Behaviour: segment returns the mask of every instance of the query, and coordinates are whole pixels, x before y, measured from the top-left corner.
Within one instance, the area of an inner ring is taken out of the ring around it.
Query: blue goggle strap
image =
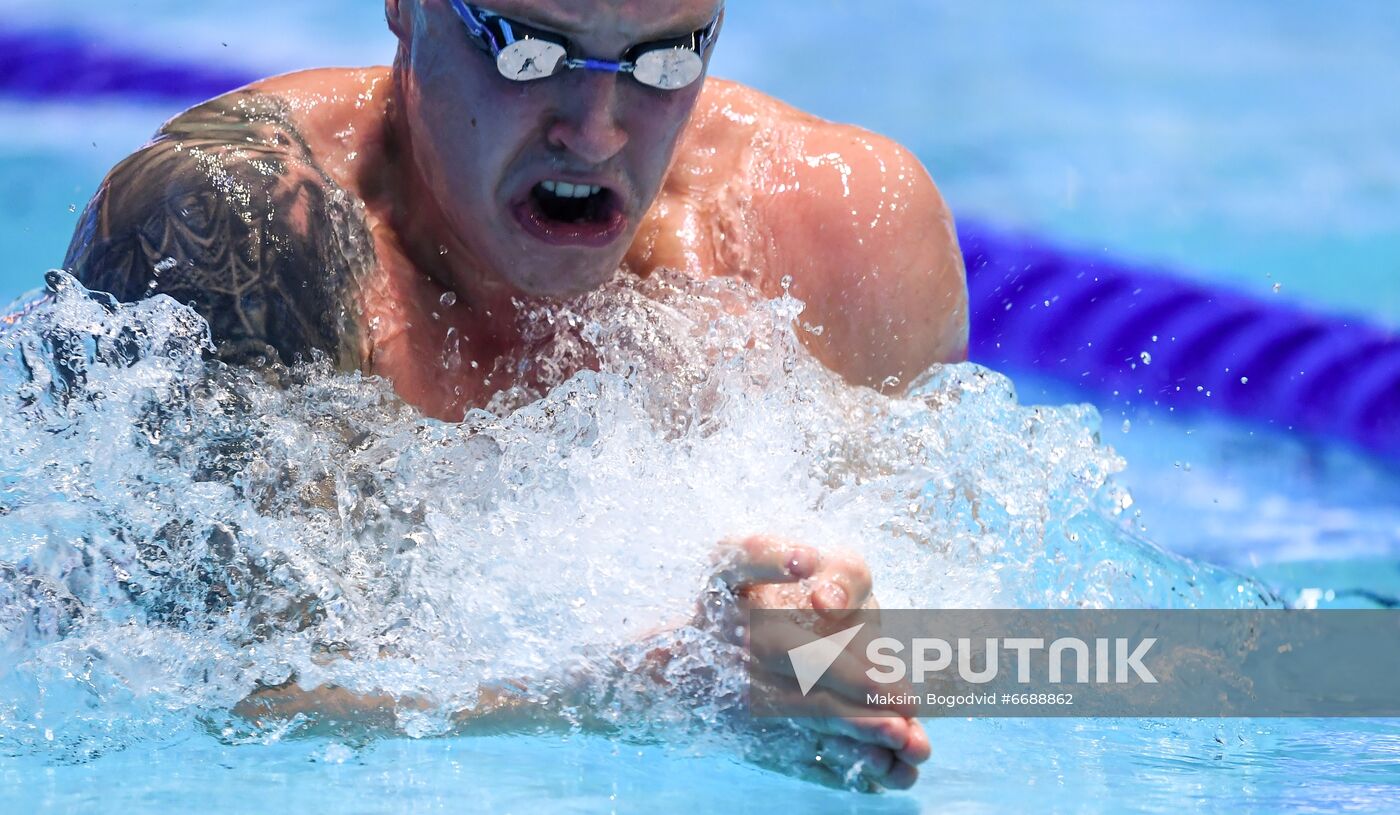
[[[499,42],[496,35],[478,13],[477,9],[461,0],[450,0],[454,9],[467,26],[470,33],[482,44],[486,46],[496,55],[506,47],[515,41],[506,21],[502,19],[502,35],[509,38],[505,43]]]

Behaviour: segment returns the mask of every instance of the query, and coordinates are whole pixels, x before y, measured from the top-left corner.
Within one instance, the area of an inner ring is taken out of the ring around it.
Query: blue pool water
[[[1381,101],[1400,97],[1400,7],[1370,2],[1242,2],[981,4],[892,0],[873,12],[865,3],[753,0],[734,7],[714,73],[746,81],[821,115],[865,125],[909,144],[928,165],[957,213],[1127,258],[1160,262],[1220,285],[1400,327],[1400,141],[1400,108]],[[936,755],[914,793],[873,798],[818,788],[748,767],[705,745],[615,742],[595,737],[504,737],[373,741],[212,737],[208,723],[138,700],[64,687],[60,661],[52,675],[56,729],[35,720],[34,741],[69,746],[16,748],[17,730],[0,728],[0,811],[127,811],[204,808],[238,813],[298,806],[313,811],[755,811],[778,804],[815,812],[1220,810],[1389,812],[1400,809],[1400,729],[1388,722],[937,721],[929,724]],[[1370,607],[1400,596],[1400,479],[1393,463],[1255,428],[1100,404],[1103,440],[1127,461],[1115,482],[1131,489],[1133,504],[1115,518],[1125,528],[1181,554],[1255,574],[1292,602]],[[383,62],[392,49],[376,4],[247,2],[80,4],[67,0],[4,0],[6,25],[73,29],[147,53],[268,72],[312,65]],[[59,263],[76,215],[106,168],[143,140],[173,109],[152,105],[34,105],[0,100],[0,300],[39,284],[43,270]],[[1082,397],[1058,384],[1011,371],[1023,401],[1067,405]],[[1131,563],[1140,551],[1110,534],[1102,551]],[[90,418],[95,443],[108,444],[114,417]],[[0,723],[12,699],[30,700],[12,683],[0,697]],[[8,528],[67,530],[72,517]],[[928,597],[895,580],[895,597]],[[73,714],[94,699],[106,700],[103,710]]]

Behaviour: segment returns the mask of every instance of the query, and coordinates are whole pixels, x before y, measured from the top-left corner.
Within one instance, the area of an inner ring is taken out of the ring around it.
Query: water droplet
[[[1154,344],[1155,343],[1159,341],[1159,336],[1157,335],[1152,335],[1151,340]]]
[[[1243,384],[1248,384],[1249,380],[1247,376],[1243,376],[1241,377],[1240,378],[1240,383]]]
[[[448,248],[444,245],[440,245],[438,249],[439,256],[444,256],[448,254]]]
[[[901,383],[900,377],[895,376],[889,376],[884,379],[882,383],[882,388],[889,389],[898,387]]]
[[[792,285],[793,279],[791,275],[785,275],[780,279],[780,284],[785,293],[788,291]]]
[[[1131,423],[1129,419],[1125,419],[1122,423],[1121,429],[1123,433],[1128,433],[1131,429]]]
[[[1152,357],[1150,353],[1146,351],[1142,351],[1140,355],[1141,360],[1144,365],[1150,365],[1152,361]]]
[[[1281,291],[1282,285],[1281,283],[1276,283],[1272,286],[1274,293],[1278,293]]]
[[[68,207],[68,211],[71,213],[75,213],[77,210],[76,204],[70,204]]]
[[[456,327],[448,327],[442,351],[441,362],[443,368],[450,371],[460,369],[462,362],[462,357],[460,349],[460,341]]]
[[[457,302],[457,296],[455,292],[449,291],[442,295],[439,299],[440,304],[445,307],[453,307]]]

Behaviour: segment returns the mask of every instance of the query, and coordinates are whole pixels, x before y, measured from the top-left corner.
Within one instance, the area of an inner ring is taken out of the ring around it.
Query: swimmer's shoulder
[[[80,221],[63,265],[87,286],[130,302],[162,292],[191,305],[208,321],[221,357],[233,363],[279,356],[285,363],[320,352],[341,368],[358,368],[361,352],[357,290],[375,263],[362,202],[325,170],[324,152],[309,140],[303,120],[304,99],[287,93],[286,78],[279,77],[212,99],[168,121],[148,144],[116,166],[103,182]]]
[[[782,276],[792,279],[792,292],[808,304],[803,318],[826,329],[808,345],[829,366],[861,384],[877,384],[892,376],[905,382],[934,363],[966,359],[968,320],[965,272],[951,213],[928,171],[912,152],[893,140],[856,126],[827,121],[739,83],[709,80],[697,111],[695,128],[686,137],[714,152],[746,153],[741,172],[751,193],[755,218],[763,224],[765,288],[775,294]]]

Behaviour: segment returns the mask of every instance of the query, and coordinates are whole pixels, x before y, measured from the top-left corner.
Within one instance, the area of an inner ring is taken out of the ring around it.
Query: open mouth
[[[604,246],[611,243],[623,232],[626,220],[622,212],[620,197],[610,189],[596,185],[578,184],[557,180],[546,180],[534,185],[526,201],[516,207],[517,217],[529,232],[550,244],[565,245]]]

